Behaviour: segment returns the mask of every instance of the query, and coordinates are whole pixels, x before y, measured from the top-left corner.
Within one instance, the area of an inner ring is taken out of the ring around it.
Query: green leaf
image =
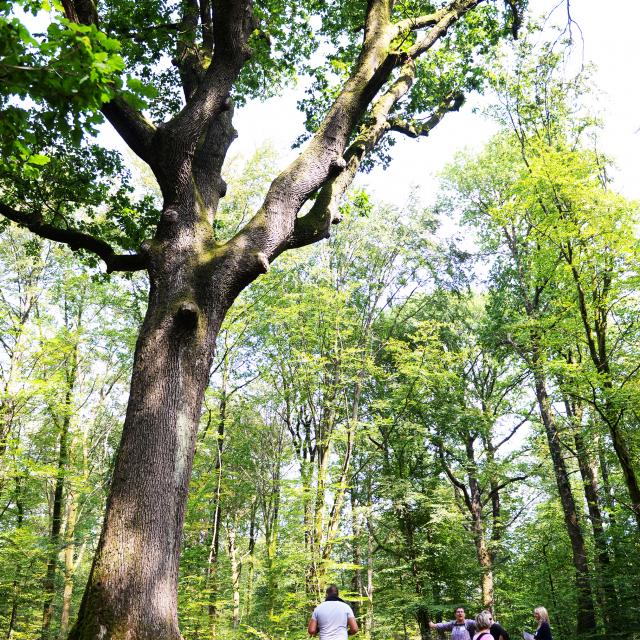
[[[51,159],[50,157],[45,155],[39,154],[34,154],[29,157],[28,162],[30,164],[38,166],[42,166],[50,163]]]

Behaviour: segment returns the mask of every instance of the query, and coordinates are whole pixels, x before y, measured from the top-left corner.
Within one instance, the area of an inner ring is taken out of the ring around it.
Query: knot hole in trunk
[[[200,313],[199,307],[193,302],[182,302],[178,307],[175,316],[175,326],[180,331],[194,331],[198,326],[198,324]]]

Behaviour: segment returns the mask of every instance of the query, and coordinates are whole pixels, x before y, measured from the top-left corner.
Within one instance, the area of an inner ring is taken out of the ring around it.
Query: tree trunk
[[[244,614],[245,618],[250,616],[253,603],[254,580],[255,570],[255,557],[254,557],[257,533],[257,524],[256,520],[257,510],[257,503],[253,502],[251,510],[247,560],[248,566],[246,588],[244,602]]]
[[[267,596],[269,605],[270,615],[273,616],[275,612],[274,610],[277,599],[277,569],[275,565],[278,545],[279,521],[281,493],[280,478],[280,461],[278,456],[278,461],[273,472],[271,487],[271,494],[269,497],[270,508],[265,510],[264,524],[265,528],[266,561],[267,587]]]
[[[214,470],[214,475],[216,486],[214,501],[215,505],[211,523],[211,539],[207,564],[206,582],[208,603],[207,612],[212,640],[216,637],[217,607],[217,576],[219,552],[219,544],[222,508],[222,491],[223,455],[226,419],[227,405],[227,386],[228,374],[226,358],[223,364],[223,371],[216,442],[216,451],[217,455]]]
[[[74,577],[77,567],[80,563],[83,555],[84,547],[83,543],[77,558],[75,556],[74,538],[78,511],[78,498],[75,493],[68,496],[67,505],[67,511],[64,540],[64,582],[62,606],[60,626],[60,638],[66,638],[69,631],[70,621],[70,616],[74,583]]]
[[[178,564],[185,508],[203,396],[208,383],[215,338],[230,302],[224,270],[215,269],[216,260],[205,262],[203,252],[195,249],[194,244],[206,244],[195,225],[182,231],[175,243],[155,248],[151,260],[149,305],[136,347],[130,395],[121,443],[116,460],[102,531],[76,624],[70,635],[71,640],[180,640],[177,613]],[[204,263],[194,268],[193,259],[199,255]]]
[[[569,400],[565,398],[565,406],[568,416],[574,423],[574,438],[577,458],[585,494],[589,516],[592,528],[598,568],[596,577],[598,601],[601,609],[606,629],[612,632],[616,629],[616,613],[618,609],[617,596],[612,578],[612,570],[608,546],[600,504],[599,489],[593,465],[581,429],[581,417],[582,411],[576,408]]]
[[[494,596],[493,565],[493,559],[488,547],[485,532],[484,522],[481,498],[481,490],[477,475],[477,468],[474,449],[474,438],[468,434],[465,444],[468,468],[469,500],[468,507],[470,512],[471,526],[478,562],[482,572],[481,579],[481,590],[483,607],[492,611]]]
[[[9,623],[6,636],[7,640],[12,638],[16,626],[18,614],[18,606],[20,595],[19,583],[17,577],[13,579],[12,588],[12,605]],[[16,499],[15,500],[17,513],[16,524],[16,530],[19,531],[22,527],[24,516],[24,506],[22,500],[22,488],[20,476],[16,475],[15,482]],[[19,566],[14,575],[19,576]]]
[[[374,630],[374,604],[373,600],[374,596],[373,571],[373,537],[371,533],[371,524],[367,528],[367,609],[364,618],[364,630],[367,637],[373,636]]]
[[[577,601],[577,632],[578,636],[593,634],[596,630],[596,624],[585,543],[579,524],[577,511],[564,459],[562,455],[559,433],[556,426],[546,388],[546,382],[543,374],[540,369],[539,357],[534,348],[533,361],[533,368],[536,396],[541,417],[545,430],[564,516],[565,523],[571,544],[574,568],[576,573]]]
[[[60,429],[58,461],[49,542],[49,555],[46,573],[43,583],[44,600],[41,636],[42,640],[49,638],[54,611],[55,581],[60,550],[60,536],[62,528],[66,476],[70,452],[70,424],[72,412],[73,392],[77,370],[77,344],[73,351],[73,360],[70,371],[67,376],[67,389],[65,394],[64,415],[61,420]]]
[[[603,272],[602,290],[591,294],[595,305],[593,326],[590,320],[586,293],[583,287],[578,269],[571,261],[572,252],[570,246],[565,254],[570,265],[576,289],[577,299],[590,357],[598,373],[601,377],[600,390],[604,397],[604,406],[598,410],[609,431],[613,446],[621,467],[631,502],[631,507],[639,529],[640,527],[640,485],[626,440],[620,428],[624,409],[615,406],[613,399],[615,392],[612,381],[612,375],[608,345],[608,332],[609,310],[611,302],[608,298],[612,281],[612,271]]]
[[[640,485],[626,440],[620,428],[621,414],[613,411],[610,407],[610,402],[607,401],[605,409],[606,420],[611,438],[612,443],[621,467],[631,502],[631,507],[638,529],[640,529]],[[611,384],[608,382],[604,385],[606,393],[612,393]]]
[[[350,497],[352,536],[353,536],[352,545],[352,557],[354,568],[352,578],[352,590],[361,599],[364,595],[364,590],[362,574],[362,559],[360,549],[362,534],[362,528],[360,524],[355,492],[353,487],[349,491]],[[360,600],[353,603],[352,608],[356,618],[360,618],[361,609]],[[354,479],[354,483],[357,487],[357,479]]]
[[[232,625],[233,629],[238,629],[240,622],[240,581],[242,565],[238,558],[238,550],[236,544],[236,522],[230,522],[227,529],[227,542],[231,572],[232,596]]]

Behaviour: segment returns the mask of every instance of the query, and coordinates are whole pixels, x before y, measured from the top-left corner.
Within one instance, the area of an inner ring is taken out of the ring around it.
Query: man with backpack
[[[455,611],[455,620],[448,622],[434,623],[430,621],[428,626],[439,631],[451,631],[451,640],[472,640],[476,627],[474,621],[465,619],[465,611],[463,607],[458,607]]]

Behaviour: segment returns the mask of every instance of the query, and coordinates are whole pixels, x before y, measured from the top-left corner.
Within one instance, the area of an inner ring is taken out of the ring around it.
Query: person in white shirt
[[[316,607],[308,624],[308,633],[312,636],[319,634],[320,640],[346,640],[349,635],[355,635],[358,631],[358,626],[353,611],[350,606],[341,599],[336,585],[329,585],[326,591],[326,600]]]

